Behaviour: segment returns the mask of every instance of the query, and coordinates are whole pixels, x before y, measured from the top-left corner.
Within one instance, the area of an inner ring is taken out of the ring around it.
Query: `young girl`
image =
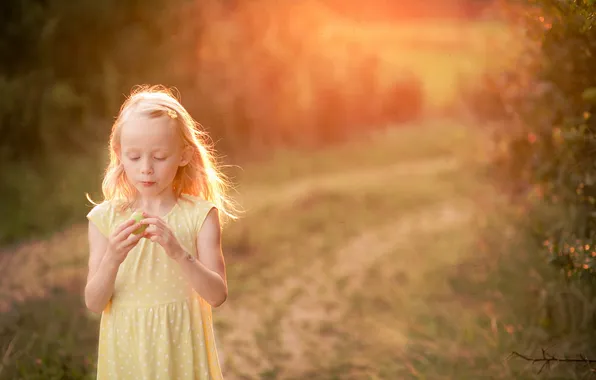
[[[221,305],[227,298],[226,271],[220,243],[220,217],[234,217],[232,205],[224,193],[227,183],[216,167],[206,135],[179,102],[167,91],[160,87],[138,88],[124,103],[113,126],[110,141],[110,162],[105,173],[102,188],[105,200],[88,212],[89,226],[88,236],[90,248],[89,269],[85,291],[85,303],[90,310],[102,314],[99,336],[97,378],[113,380],[126,379],[222,379],[214,338],[211,308]],[[143,212],[143,219],[138,223],[132,217],[134,212]]]

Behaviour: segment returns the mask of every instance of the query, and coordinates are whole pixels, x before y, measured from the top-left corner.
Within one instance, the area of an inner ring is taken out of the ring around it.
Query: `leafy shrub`
[[[82,1],[74,3],[62,1],[8,0],[0,3],[0,55],[7,58],[0,62],[0,224],[0,245],[11,243],[21,239],[51,233],[81,218],[87,209],[84,199],[84,193],[99,190],[101,172],[105,159],[103,150],[109,134],[111,120],[118,110],[124,94],[128,93],[133,85],[141,83],[192,83],[186,75],[194,74],[188,71],[162,70],[175,61],[179,68],[187,65],[189,53],[182,46],[197,46],[191,23],[180,23],[181,16],[191,18],[197,16],[184,5],[191,3],[184,0],[172,2],[153,0],[149,3],[132,0],[121,1]]]
[[[474,97],[469,99],[478,117],[493,128],[495,146],[492,167],[494,177],[498,182],[525,211],[532,235],[542,244],[547,258],[569,278],[578,278],[592,284],[596,273],[596,7],[588,1],[540,0],[536,4],[515,9],[522,12],[511,27],[523,33],[520,38],[526,41],[522,54],[508,71],[487,77],[480,92],[471,92]]]

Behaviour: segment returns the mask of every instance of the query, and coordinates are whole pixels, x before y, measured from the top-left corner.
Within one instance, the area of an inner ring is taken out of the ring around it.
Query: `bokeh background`
[[[596,366],[594,257],[596,169],[593,163],[596,92],[596,21],[594,1],[416,0],[391,1],[377,0],[226,1],[170,0],[122,1],[2,0],[0,12],[0,379],[94,379],[99,316],[86,311],[82,298],[88,258],[86,213],[92,208],[84,193],[98,201],[110,129],[121,103],[136,84],[160,84],[176,89],[183,104],[211,135],[225,171],[235,185],[233,195],[245,213],[224,229],[224,250],[228,271],[229,299],[213,313],[225,379],[481,379],[587,378]],[[548,370],[514,355],[514,351],[530,357],[584,358],[576,362],[551,361]]]

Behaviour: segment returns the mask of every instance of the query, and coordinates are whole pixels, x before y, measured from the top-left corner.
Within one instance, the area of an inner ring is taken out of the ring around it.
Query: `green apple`
[[[133,213],[132,217],[137,223],[144,219],[143,216],[142,212],[141,212],[138,211]],[[149,225],[143,224],[145,225],[142,225],[132,232],[132,233],[136,235],[140,234],[144,232],[148,226]]]

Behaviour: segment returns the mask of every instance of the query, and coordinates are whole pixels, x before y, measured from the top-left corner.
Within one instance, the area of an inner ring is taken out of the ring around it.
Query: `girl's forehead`
[[[176,129],[176,125],[167,117],[152,118],[135,115],[122,124],[120,136],[120,142],[123,148],[170,147],[176,147],[181,143],[181,139]]]

